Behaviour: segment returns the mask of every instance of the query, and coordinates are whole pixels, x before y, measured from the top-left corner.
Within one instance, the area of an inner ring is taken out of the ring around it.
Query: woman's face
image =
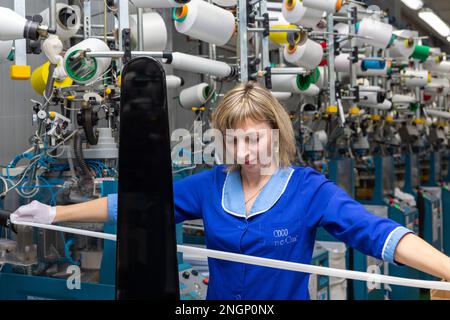
[[[227,129],[225,135],[225,143],[227,155],[226,159],[234,159],[234,164],[241,165],[242,170],[249,172],[255,173],[259,170],[269,167],[273,163],[272,159],[273,149],[272,143],[274,135],[273,130],[267,122],[263,121],[255,121],[251,119],[247,119],[234,129]]]

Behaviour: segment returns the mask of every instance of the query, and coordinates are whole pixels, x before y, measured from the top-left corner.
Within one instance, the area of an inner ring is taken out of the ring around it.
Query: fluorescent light
[[[423,6],[423,2],[420,0],[401,0],[403,3],[411,9],[414,10],[418,10],[422,8]]]
[[[437,15],[430,9],[422,9],[418,14],[421,19],[423,20],[437,32],[441,35],[441,36],[446,37],[450,35],[450,29],[448,25]]]
[[[450,35],[448,38],[447,36],[447,41],[450,42]]]

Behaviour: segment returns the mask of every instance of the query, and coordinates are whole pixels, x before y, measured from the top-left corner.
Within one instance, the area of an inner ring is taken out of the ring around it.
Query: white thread
[[[299,272],[363,281],[369,282],[373,282],[428,289],[433,289],[450,291],[450,282],[420,280],[396,277],[357,271],[344,270],[340,269],[310,265],[271,259],[233,253],[182,245],[177,245],[177,252],[186,253],[207,257],[267,267]],[[27,222],[16,222],[15,224],[41,228],[46,229],[61,231],[69,233],[89,236],[109,240],[116,241],[116,235],[104,233],[64,227]]]

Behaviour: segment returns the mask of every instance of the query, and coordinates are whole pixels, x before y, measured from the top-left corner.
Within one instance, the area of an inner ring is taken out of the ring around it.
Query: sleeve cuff
[[[116,194],[110,194],[107,196],[108,218],[109,222],[117,223],[117,209],[118,195]]]
[[[400,227],[395,228],[389,235],[386,240],[383,249],[382,256],[383,260],[392,264],[401,266],[402,264],[395,262],[394,257],[395,250],[399,242],[406,234],[410,233],[414,233],[413,231],[404,227],[400,226]]]

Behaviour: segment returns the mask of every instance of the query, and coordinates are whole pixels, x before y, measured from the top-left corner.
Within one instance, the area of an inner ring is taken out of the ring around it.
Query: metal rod
[[[248,81],[248,46],[247,23],[247,1],[239,1],[237,9],[238,23],[239,28],[238,33],[239,62],[240,67],[240,71],[239,76],[240,82],[245,83]]]
[[[104,29],[104,24],[91,24],[90,27],[94,29]],[[84,24],[80,24],[80,28],[83,28],[84,30]]]
[[[91,35],[90,38],[94,38],[98,39],[105,40],[105,36]],[[75,35],[71,37],[74,37],[72,38],[81,39],[85,39],[85,36],[81,35]],[[106,39],[107,40],[115,41],[113,40],[117,39],[113,36],[107,36]]]
[[[334,54],[335,48],[334,34],[333,32],[334,24],[333,15],[328,13],[327,17],[327,21],[328,41],[327,45],[328,49],[328,55],[327,59],[329,70],[328,76],[329,84],[329,106],[336,106],[336,89],[335,85],[336,81],[336,74],[334,71],[334,62],[335,58]]]
[[[55,30],[56,28],[56,15],[57,11],[56,0],[49,0],[49,29]]]
[[[22,39],[18,40],[15,40],[15,46],[14,44],[15,50],[14,59],[15,65],[27,65],[26,43],[26,39]],[[26,13],[26,11],[25,0],[14,0],[14,11],[24,17],[25,17]]]
[[[300,28],[270,28],[269,31],[272,32],[301,32],[305,30],[301,28]],[[250,27],[246,29],[249,32],[262,32],[266,31],[266,29],[261,27],[255,27],[257,28]]]
[[[261,61],[262,69],[264,70],[271,65],[270,64],[269,40],[268,36],[266,36],[262,35],[262,40],[261,38],[262,43],[261,52]],[[267,5],[267,1],[261,1],[259,4],[259,11],[261,15],[262,16],[267,13],[268,15]]]
[[[143,18],[143,8],[138,8],[137,11],[137,25],[138,45],[138,49],[139,51],[143,51],[144,49],[144,37]]]
[[[129,29],[129,7],[128,0],[118,0],[119,8],[119,13],[118,17],[119,23],[119,50],[124,50],[122,33],[124,29]],[[118,62],[119,70],[121,70],[123,66],[121,61]]]
[[[302,68],[271,68],[271,73],[274,74],[307,74],[308,72],[306,69]]]
[[[124,52],[122,51],[99,52],[93,52],[85,51],[86,57],[108,58],[121,58],[124,56]],[[156,58],[164,58],[167,53],[163,52],[151,51],[132,51],[131,53],[132,57],[143,56],[150,56]]]
[[[84,38],[86,39],[91,37],[91,1],[89,0],[85,0],[83,3],[83,9],[84,17],[83,26],[83,30]]]

